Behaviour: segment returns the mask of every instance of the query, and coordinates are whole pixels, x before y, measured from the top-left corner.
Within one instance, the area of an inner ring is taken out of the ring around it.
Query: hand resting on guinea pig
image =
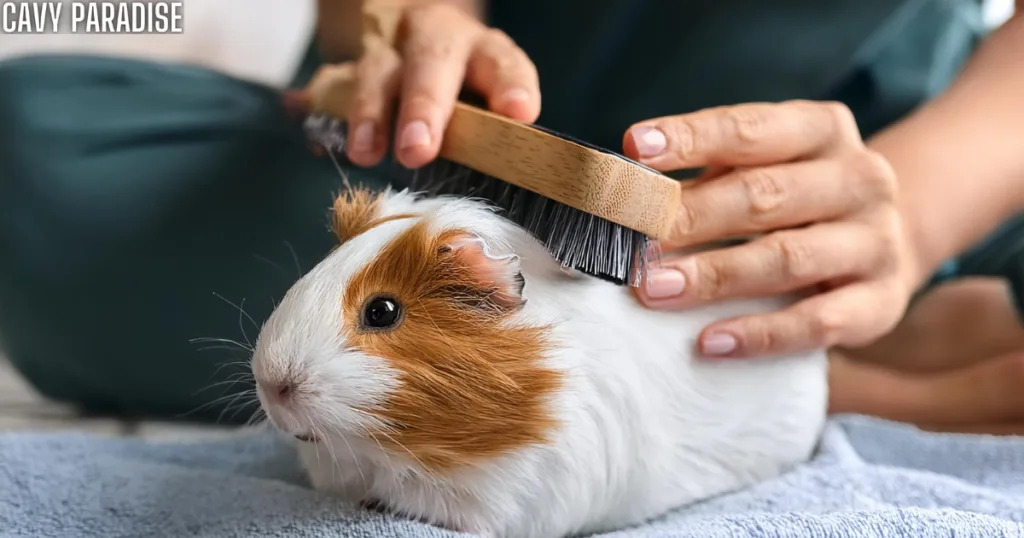
[[[539,242],[477,200],[417,197],[405,191],[376,194],[357,190],[342,194],[334,204],[334,225],[341,244],[292,287],[261,330],[251,363],[261,404],[275,428],[299,439],[299,452],[314,487],[353,502],[377,503],[390,512],[454,530],[501,538],[553,538],[618,529],[643,522],[682,505],[752,485],[778,475],[811,455],[826,416],[827,364],[825,350],[775,359],[717,361],[695,358],[695,336],[712,320],[776,308],[785,298],[731,301],[681,312],[654,312],[637,304],[630,290],[592,278],[566,275]]]

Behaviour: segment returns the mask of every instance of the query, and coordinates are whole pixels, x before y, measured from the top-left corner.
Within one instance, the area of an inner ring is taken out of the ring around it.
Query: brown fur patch
[[[352,188],[345,191],[337,196],[333,205],[333,213],[332,228],[340,243],[344,243],[350,239],[370,229],[379,212],[379,196],[366,188]]]
[[[487,286],[446,247],[453,234],[430,238],[425,222],[418,223],[396,238],[374,261],[351,279],[343,303],[345,336],[352,347],[389,361],[401,374],[402,386],[376,414],[391,426],[386,435],[374,435],[375,439],[397,454],[413,454],[426,468],[436,471],[493,457],[530,443],[544,443],[555,422],[545,401],[561,384],[560,374],[545,368],[538,361],[550,350],[549,327],[507,327],[500,323],[515,312],[495,289]],[[389,330],[367,330],[360,327],[362,311],[367,301],[382,294],[398,300],[404,313],[400,324]]]
[[[404,214],[395,214],[384,217],[380,217],[381,210],[380,195],[365,187],[355,187],[346,190],[335,198],[333,210],[332,228],[340,244],[381,224],[394,220],[414,217],[416,215]]]

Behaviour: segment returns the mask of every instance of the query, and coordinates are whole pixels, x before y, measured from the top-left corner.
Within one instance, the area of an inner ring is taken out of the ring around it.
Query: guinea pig
[[[334,202],[333,227],[341,243],[291,288],[262,327],[254,349],[252,368],[261,405],[275,428],[294,438],[313,487],[347,502],[376,505],[389,512],[447,529],[496,538],[554,538],[615,530],[639,524],[693,502],[747,487],[777,476],[810,457],[817,443],[827,410],[827,362],[824,350],[772,359],[708,360],[695,355],[695,336],[710,321],[784,307],[786,298],[729,301],[684,311],[662,312],[641,307],[630,290],[592,277],[567,274],[538,241],[479,200],[428,197],[394,189],[375,194],[359,189],[345,192]]]

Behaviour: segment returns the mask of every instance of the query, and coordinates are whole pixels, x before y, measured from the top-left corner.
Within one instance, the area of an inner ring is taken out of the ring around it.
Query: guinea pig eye
[[[394,326],[399,320],[402,314],[400,304],[393,299],[386,297],[378,297],[369,301],[364,308],[362,318],[362,322],[365,327],[376,329],[384,329]]]

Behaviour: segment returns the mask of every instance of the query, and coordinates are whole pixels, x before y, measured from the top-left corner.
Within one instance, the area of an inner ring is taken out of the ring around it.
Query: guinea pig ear
[[[526,302],[523,293],[525,282],[521,269],[519,257],[515,253],[495,254],[481,237],[467,232],[455,232],[445,236],[437,253],[441,261],[451,266],[454,270],[452,279],[459,281],[455,286],[461,289],[452,297],[474,308],[481,308],[502,313],[508,313],[520,309]]]

